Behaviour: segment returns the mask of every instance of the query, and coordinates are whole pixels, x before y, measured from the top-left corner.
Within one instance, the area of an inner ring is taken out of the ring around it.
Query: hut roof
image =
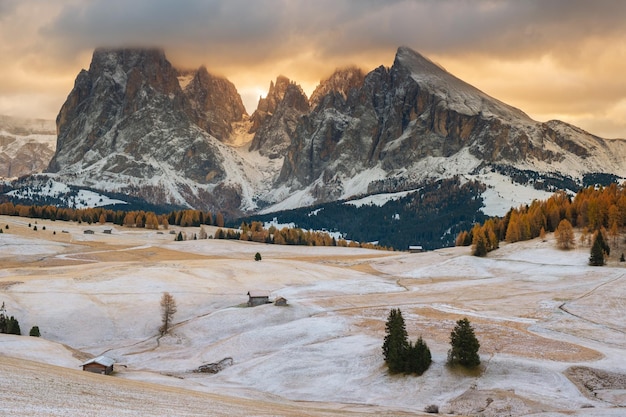
[[[96,363],[102,365],[106,367],[112,366],[115,362],[112,358],[102,355],[87,361],[80,366],[84,366],[89,364]]]
[[[249,297],[254,298],[270,297],[268,296],[270,295],[269,291],[259,290],[254,290],[248,292]]]

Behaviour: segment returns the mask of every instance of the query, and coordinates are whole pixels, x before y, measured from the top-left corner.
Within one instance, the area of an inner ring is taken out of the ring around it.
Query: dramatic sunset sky
[[[204,64],[210,72],[227,76],[236,86],[251,114],[259,97],[266,94],[270,81],[282,74],[297,82],[310,94],[319,80],[328,76],[337,67],[354,64],[368,71],[380,65],[391,66],[398,46],[406,45],[445,67],[450,72],[487,93],[524,111],[537,120],[561,119],[604,137],[626,137],[626,0],[504,0],[498,1],[442,0],[109,0],[0,0],[0,114],[38,118],[54,118],[72,87],[78,71],[89,66],[93,48],[100,46],[162,46],[169,60],[177,67],[192,68]]]

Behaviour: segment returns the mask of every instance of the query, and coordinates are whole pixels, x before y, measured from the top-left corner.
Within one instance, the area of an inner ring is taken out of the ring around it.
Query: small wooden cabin
[[[107,375],[111,374],[113,371],[113,366],[115,361],[111,358],[103,355],[92,359],[82,364],[83,371],[85,371]]]
[[[92,230],[88,229],[86,231],[85,229],[83,233],[86,234],[92,234],[96,233]]]
[[[287,306],[287,301],[284,297],[280,296],[275,299],[274,304],[276,306]]]
[[[112,229],[104,229],[103,232],[105,234],[112,234]]]
[[[420,253],[424,251],[422,246],[416,245],[413,245],[409,246],[409,252],[412,253]]]
[[[265,291],[260,291],[256,290],[258,291],[249,291],[247,294],[249,297],[247,304],[248,307],[252,307],[269,303],[269,292]]]

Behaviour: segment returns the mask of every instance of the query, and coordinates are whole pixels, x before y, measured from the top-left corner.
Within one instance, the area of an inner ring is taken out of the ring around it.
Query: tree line
[[[305,230],[295,227],[284,227],[280,229],[273,225],[266,229],[261,221],[253,221],[249,223],[243,221],[238,229],[231,229],[225,230],[218,228],[215,233],[214,239],[230,239],[263,243],[283,245],[325,246],[362,248],[384,250],[393,250],[393,248],[383,247],[372,243],[351,241],[341,238],[337,239],[326,232],[322,231]]]
[[[172,211],[168,214],[157,214],[151,211],[137,210],[129,211],[108,209],[100,207],[79,209],[58,207],[50,205],[43,206],[14,204],[10,202],[0,203],[0,215],[16,216],[41,219],[83,222],[90,224],[103,223],[107,222],[122,226],[152,229],[167,228],[171,225],[185,227],[205,225],[211,225],[224,228],[224,216],[221,212],[213,213],[190,209]]]
[[[513,242],[529,240],[543,235],[547,232],[556,232],[560,225],[566,229],[568,225],[582,230],[581,243],[590,244],[601,231],[616,243],[620,232],[626,224],[626,183],[621,185],[614,183],[604,187],[588,187],[579,191],[573,198],[565,192],[558,192],[545,201],[534,200],[530,205],[523,205],[517,208],[511,208],[503,218],[490,218],[482,224],[475,224],[471,230],[459,232],[455,241],[457,246],[472,246],[474,256],[485,256],[487,252],[498,248],[500,241]]]
[[[194,234],[189,236],[180,232],[174,240],[205,239],[210,236],[202,226],[214,226],[218,227],[214,237],[218,239],[232,239],[283,245],[327,246],[353,247],[389,250],[393,249],[370,243],[363,243],[341,239],[336,239],[326,232],[320,231],[303,230],[299,228],[287,228],[277,229],[274,225],[266,229],[260,221],[242,222],[238,230],[224,229],[225,222],[223,214],[219,212],[214,213],[190,209],[172,211],[168,214],[157,214],[153,212],[112,210],[100,207],[79,209],[67,208],[62,208],[54,206],[37,206],[15,205],[10,202],[0,203],[0,215],[18,216],[29,218],[83,222],[89,224],[99,224],[111,223],[122,226],[151,229],[168,229],[171,224],[182,227],[201,227],[199,236]]]

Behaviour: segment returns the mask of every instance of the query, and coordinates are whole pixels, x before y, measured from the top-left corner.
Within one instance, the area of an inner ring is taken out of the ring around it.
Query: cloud
[[[91,53],[97,46],[160,46],[176,66],[190,68],[206,65],[211,72],[227,76],[251,102],[280,73],[300,83],[309,92],[337,67],[356,64],[368,71],[379,65],[391,65],[396,47],[406,45],[441,63],[457,76],[541,119],[558,113],[585,120],[606,118],[607,132],[614,132],[619,123],[608,124],[611,111],[626,93],[621,80],[626,69],[626,2],[607,0],[481,0],[397,0],[393,1],[361,0],[182,0],[175,2],[168,0],[0,0],[0,95],[45,89],[55,95],[62,89],[58,107],[71,88],[74,78],[81,68],[88,66]]]

